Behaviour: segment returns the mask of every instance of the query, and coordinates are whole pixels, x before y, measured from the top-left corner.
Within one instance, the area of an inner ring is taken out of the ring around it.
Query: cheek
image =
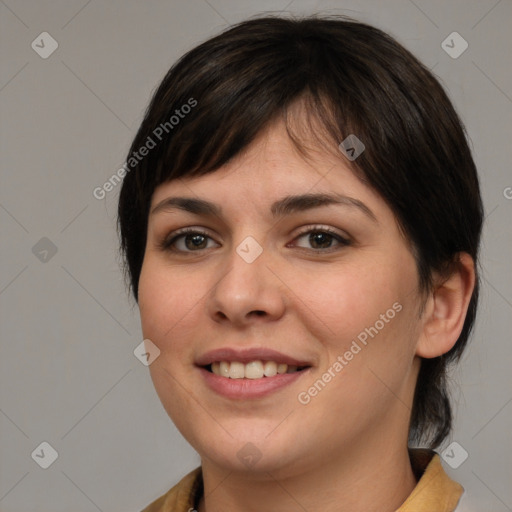
[[[191,357],[187,349],[187,333],[192,332],[194,321],[194,314],[204,292],[195,281],[198,277],[191,273],[185,274],[160,262],[156,257],[147,256],[142,267],[139,283],[139,305],[143,336],[151,340],[160,350],[160,355],[149,367],[151,379],[162,404],[170,417],[185,437],[193,429],[189,423],[189,415],[186,411],[193,410],[195,405],[192,400],[185,377],[189,367],[186,363]]]
[[[318,281],[308,277],[307,285],[302,288],[306,290],[311,312],[307,315],[310,330],[317,329],[317,336],[322,340],[324,352],[322,371],[336,375],[328,385],[329,389],[322,400],[332,403],[339,414],[344,414],[347,407],[363,415],[360,405],[364,404],[376,414],[383,414],[396,395],[401,397],[408,386],[410,371],[414,358],[414,348],[418,335],[417,300],[417,275],[415,261],[406,253],[404,258],[386,260],[382,258],[374,262],[360,260],[352,265],[346,265],[337,272],[330,272],[326,288],[318,287]],[[332,378],[328,375],[323,374],[327,380]]]
[[[360,339],[371,338],[371,333],[399,330],[403,327],[400,317],[407,316],[402,312],[409,309],[408,303],[414,298],[417,278],[414,263],[407,259],[397,264],[396,259],[389,264],[381,260],[377,262],[360,260],[346,265],[341,265],[336,269],[326,267],[325,272],[301,272],[295,274],[295,288],[302,291],[300,297],[305,306],[303,318],[309,318],[310,330],[317,331],[319,338],[338,349],[343,349],[361,334]]]
[[[344,394],[349,402],[355,397],[369,403],[373,403],[376,411],[389,401],[393,401],[395,396],[402,396],[407,385],[414,358],[414,348],[419,335],[420,324],[417,315],[417,307],[416,274],[414,265],[408,267],[404,265],[393,271],[383,266],[380,273],[375,273],[369,280],[367,275],[351,281],[347,293],[340,303],[341,316],[330,327],[337,335],[331,337],[331,342],[328,348],[330,362],[335,361],[339,355],[343,358],[343,385],[339,389],[340,393]],[[342,384],[341,378],[337,384]]]
[[[187,330],[194,325],[194,316],[204,300],[206,290],[202,286],[198,274],[189,271],[184,273],[181,269],[172,268],[159,261],[154,257],[149,256],[144,262],[139,282],[139,305],[143,336],[152,340],[164,354],[171,349],[175,353],[180,351],[179,339],[186,337]],[[179,332],[179,338],[175,337]]]

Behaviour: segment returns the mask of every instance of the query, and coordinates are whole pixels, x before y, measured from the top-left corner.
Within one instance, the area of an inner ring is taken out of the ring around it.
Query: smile
[[[278,363],[274,361],[266,361],[256,360],[245,364],[238,361],[226,361],[214,362],[205,368],[214,374],[223,377],[233,379],[253,379],[270,378],[280,374],[293,373],[300,371],[308,367],[304,366],[289,365],[284,363]]]

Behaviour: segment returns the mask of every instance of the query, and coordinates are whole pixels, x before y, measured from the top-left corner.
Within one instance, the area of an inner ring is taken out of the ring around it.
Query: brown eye
[[[321,248],[326,248],[330,247],[334,239],[333,235],[323,232],[309,233],[309,242],[312,246],[312,247],[316,249]]]
[[[184,236],[184,242],[186,247],[191,250],[198,249],[206,248],[206,239],[208,238],[203,235],[199,234],[188,234]]]
[[[213,239],[205,233],[197,230],[182,230],[181,232],[175,233],[161,244],[161,249],[179,252],[195,252],[212,247],[212,245],[208,245],[209,240],[213,242]]]
[[[295,240],[306,239],[306,245],[302,245],[298,244],[299,247],[317,251],[328,252],[321,250],[329,249],[336,250],[336,246],[342,247],[350,245],[350,241],[347,239],[327,228],[320,229],[311,229],[299,235]],[[309,244],[309,247],[305,246]]]

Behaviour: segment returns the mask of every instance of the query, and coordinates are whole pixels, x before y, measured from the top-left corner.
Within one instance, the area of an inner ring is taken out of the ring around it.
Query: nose
[[[285,306],[285,287],[276,274],[267,265],[270,259],[265,250],[252,262],[247,261],[233,250],[222,277],[211,290],[208,307],[209,313],[213,320],[219,323],[230,323],[238,327],[243,327],[256,322],[265,322],[277,320],[284,314]]]

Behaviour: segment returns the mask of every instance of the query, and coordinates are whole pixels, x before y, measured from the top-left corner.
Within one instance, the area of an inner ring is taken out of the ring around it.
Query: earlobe
[[[466,253],[459,253],[451,274],[438,282],[428,298],[423,314],[423,327],[417,344],[416,355],[425,358],[433,358],[447,353],[456,343],[462,331],[468,307],[475,285],[475,266],[472,257]]]

